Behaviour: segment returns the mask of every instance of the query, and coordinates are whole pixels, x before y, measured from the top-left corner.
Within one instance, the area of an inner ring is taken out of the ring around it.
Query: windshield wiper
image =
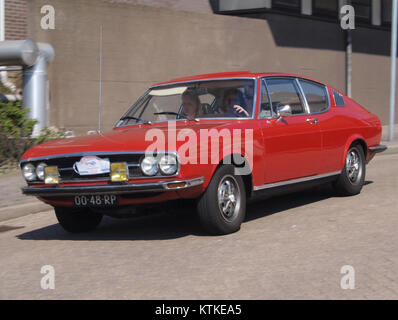
[[[183,114],[181,114],[174,112],[157,112],[153,114],[156,115],[175,115],[181,117],[182,117],[188,120],[192,120],[198,122],[199,122],[199,119],[195,118],[190,118]]]
[[[130,116],[125,116],[119,119],[122,120],[135,120],[143,122],[145,124],[152,124],[151,121],[148,121],[138,117]]]

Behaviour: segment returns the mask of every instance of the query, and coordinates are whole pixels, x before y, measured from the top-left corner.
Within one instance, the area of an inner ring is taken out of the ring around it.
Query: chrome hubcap
[[[218,201],[219,207],[224,219],[231,221],[235,218],[239,211],[240,207],[240,191],[237,182],[233,176],[228,175],[223,178],[219,184],[218,189]]]
[[[346,169],[347,175],[351,183],[356,183],[360,179],[362,171],[361,163],[359,153],[355,150],[351,150],[348,154],[346,160]]]

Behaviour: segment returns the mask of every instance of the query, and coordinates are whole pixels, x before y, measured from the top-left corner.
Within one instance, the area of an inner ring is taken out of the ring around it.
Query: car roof
[[[305,79],[316,82],[322,84],[322,82],[313,78],[301,75],[289,73],[271,72],[257,72],[257,73],[249,71],[234,71],[232,72],[228,72],[212,73],[195,75],[191,76],[172,79],[171,80],[154,84],[153,86],[165,85],[174,83],[201,80],[206,80],[228,78],[258,78],[270,76],[281,76],[296,77]]]

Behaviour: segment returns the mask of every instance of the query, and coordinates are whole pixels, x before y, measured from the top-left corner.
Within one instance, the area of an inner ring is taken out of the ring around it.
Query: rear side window
[[[345,102],[343,96],[339,93],[337,91],[333,90],[333,94],[335,103],[335,106],[340,107],[345,107]]]
[[[303,80],[299,80],[301,86],[306,97],[307,102],[309,106],[310,113],[316,113],[324,111],[328,108],[328,104],[327,91],[325,87],[321,85],[311,82]]]
[[[294,79],[289,79],[280,78],[276,79],[267,79],[266,81],[272,102],[272,106],[274,113],[277,113],[277,108],[281,106],[289,105],[291,108],[293,114],[301,114],[305,113],[304,105],[301,100],[297,85],[296,84]]]

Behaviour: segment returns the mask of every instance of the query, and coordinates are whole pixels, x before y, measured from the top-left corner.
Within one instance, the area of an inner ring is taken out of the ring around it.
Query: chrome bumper
[[[48,197],[82,195],[105,194],[122,194],[146,192],[161,192],[185,189],[200,185],[204,183],[204,177],[193,178],[195,179],[185,180],[164,181],[154,182],[130,183],[113,185],[70,186],[56,186],[36,187],[28,186],[22,188],[22,193],[27,195]]]

